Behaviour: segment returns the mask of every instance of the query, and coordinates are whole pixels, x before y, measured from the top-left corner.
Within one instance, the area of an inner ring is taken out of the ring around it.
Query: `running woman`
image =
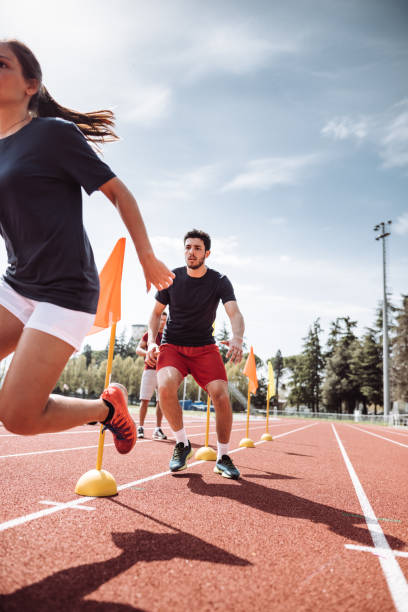
[[[213,325],[220,299],[230,320],[233,334],[227,355],[233,362],[241,362],[244,327],[244,319],[238,307],[232,284],[226,276],[206,266],[206,261],[210,254],[211,242],[209,235],[203,231],[194,229],[185,235],[184,240],[186,266],[174,269],[175,279],[171,286],[155,293],[156,303],[149,322],[147,362],[152,365],[157,362],[157,371],[160,405],[175,435],[176,443],[170,465],[170,471],[176,472],[186,468],[188,459],[192,454],[191,445],[184,428],[182,411],[177,396],[178,386],[189,372],[201,387],[208,392],[212,399],[216,414],[217,446],[217,459],[214,471],[225,477],[236,479],[240,476],[228,453],[232,422],[232,411],[229,399],[227,378],[224,364],[213,336]],[[169,314],[160,347],[154,342],[159,328],[161,312],[169,304]]]
[[[28,435],[60,431],[93,421],[99,421],[112,431],[116,448],[121,453],[128,453],[136,442],[136,428],[127,408],[127,391],[122,385],[111,383],[98,400],[86,400],[50,395],[67,361],[91,329],[98,302],[99,282],[91,247],[82,222],[81,186],[90,194],[99,188],[118,210],[131,236],[144,272],[147,291],[153,285],[160,290],[171,286],[173,274],[154,255],[138,206],[132,195],[88,143],[98,144],[118,139],[113,130],[113,114],[106,110],[82,114],[59,105],[43,86],[41,67],[29,48],[17,40],[0,41],[0,231],[7,249],[8,267],[0,283],[0,359],[15,352],[0,392],[0,419],[8,430],[17,434]]]
[[[144,438],[144,423],[149,402],[154,392],[157,392],[157,375],[155,366],[151,366],[145,363],[141,381],[140,396],[139,425],[137,431],[137,439]],[[166,440],[167,437],[162,430],[161,426],[162,420],[162,412],[160,408],[160,403],[157,397],[156,408],[156,426],[152,437],[156,440]],[[147,349],[148,333],[146,332],[140,340],[136,349],[137,354],[145,358],[147,354]],[[160,345],[163,331],[167,318],[167,314],[162,311],[159,330],[156,339],[157,345]]]

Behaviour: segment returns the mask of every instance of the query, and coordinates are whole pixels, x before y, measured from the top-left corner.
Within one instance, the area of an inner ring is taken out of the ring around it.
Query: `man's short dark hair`
[[[188,238],[198,238],[202,240],[204,244],[205,248],[205,252],[211,249],[211,239],[208,233],[205,232],[201,230],[195,229],[193,229],[186,233],[184,237],[184,245]]]

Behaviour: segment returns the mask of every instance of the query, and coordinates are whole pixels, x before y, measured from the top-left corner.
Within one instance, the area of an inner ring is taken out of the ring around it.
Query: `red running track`
[[[95,466],[98,432],[87,426],[63,433],[26,438],[10,435],[0,427],[1,496],[0,539],[0,611],[158,611],[174,609],[236,611],[252,610],[297,611],[408,611],[408,507],[406,487],[408,480],[408,437],[404,431],[369,426],[295,420],[270,422],[274,441],[259,443],[252,449],[238,449],[239,440],[245,435],[245,422],[235,420],[232,441],[233,457],[243,476],[239,481],[229,481],[212,472],[215,463],[190,461],[190,469],[173,476],[167,472],[174,441],[139,441],[129,457],[116,454],[109,433],[106,437],[103,467],[115,475],[119,490],[118,497],[100,499],[79,497],[74,494],[75,483],[82,474]],[[195,449],[204,444],[205,421],[187,416],[186,427]],[[256,442],[264,430],[262,421],[252,421],[249,434]],[[214,425],[209,440],[215,446]],[[147,436],[154,430],[146,426]]]

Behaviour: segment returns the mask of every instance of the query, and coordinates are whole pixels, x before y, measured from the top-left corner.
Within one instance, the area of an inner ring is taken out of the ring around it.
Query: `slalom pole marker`
[[[198,449],[193,457],[197,460],[212,461],[216,461],[217,457],[217,452],[212,448],[208,446],[209,438],[209,434],[210,412],[210,397],[208,393],[207,398],[207,412],[206,425],[205,446]]]

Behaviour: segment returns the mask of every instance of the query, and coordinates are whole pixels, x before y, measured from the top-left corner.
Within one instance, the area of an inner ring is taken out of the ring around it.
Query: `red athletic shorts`
[[[161,345],[157,362],[157,371],[167,366],[176,367],[184,378],[189,372],[201,387],[205,390],[207,385],[214,380],[222,380],[227,382],[227,377],[225,367],[218,348],[215,344],[206,345],[197,347],[185,346],[180,346],[166,343]]]

